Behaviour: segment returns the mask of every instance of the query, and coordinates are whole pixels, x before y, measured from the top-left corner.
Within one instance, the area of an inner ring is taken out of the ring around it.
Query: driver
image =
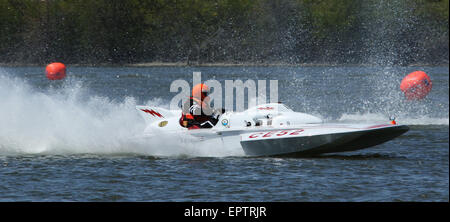
[[[193,87],[192,94],[188,101],[185,102],[182,107],[182,115],[180,119],[180,125],[189,129],[211,128],[217,123],[219,115],[224,111],[220,112],[210,107],[210,99],[208,96],[210,90],[208,86],[204,84],[198,84]]]

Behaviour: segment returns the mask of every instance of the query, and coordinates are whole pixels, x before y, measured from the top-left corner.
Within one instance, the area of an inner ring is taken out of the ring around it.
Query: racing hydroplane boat
[[[183,135],[183,142],[201,143],[208,144],[215,148],[226,147],[237,147],[242,148],[246,156],[305,156],[329,153],[353,151],[374,146],[396,138],[409,130],[409,126],[394,123],[386,124],[360,124],[324,123],[322,119],[305,113],[295,112],[283,104],[277,103],[271,103],[256,106],[243,112],[226,112],[220,116],[216,125],[207,129],[188,129],[181,126],[179,120],[182,110],[168,110],[163,108],[144,106],[135,106],[145,120],[147,125],[141,137],[156,137],[160,134],[173,135],[173,138],[181,138],[176,135]]]

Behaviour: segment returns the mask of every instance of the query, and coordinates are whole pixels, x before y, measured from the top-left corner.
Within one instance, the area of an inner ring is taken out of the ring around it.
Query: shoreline
[[[87,64],[74,64],[66,63],[66,66],[79,67],[144,67],[142,68],[149,67],[322,67],[327,66],[332,67],[339,66],[356,67],[354,66],[367,67],[378,67],[382,66],[391,67],[427,67],[436,66],[440,67],[445,66],[449,67],[449,63],[437,64],[423,64],[419,63],[404,65],[391,65],[369,64],[365,63],[359,64],[353,64],[343,63],[339,64],[335,63],[295,63],[297,64],[289,63],[276,62],[266,63],[228,63],[224,62],[210,63],[192,64],[188,64],[185,62],[148,62],[146,63],[129,63],[119,64],[109,63]],[[48,64],[17,63],[0,63],[0,67],[44,67]]]

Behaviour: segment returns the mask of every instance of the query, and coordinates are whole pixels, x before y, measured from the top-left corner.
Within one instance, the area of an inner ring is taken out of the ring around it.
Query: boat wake
[[[2,100],[0,104],[0,155],[26,155],[30,154],[51,155],[93,154],[106,155],[128,155],[169,156],[209,156],[213,157],[230,156],[239,156],[243,152],[239,150],[215,150],[211,147],[203,147],[188,142],[182,143],[161,133],[150,141],[141,141],[135,138],[137,134],[141,133],[145,127],[145,123],[136,111],[136,98],[128,97],[121,101],[116,101],[106,97],[93,95],[88,88],[84,86],[82,81],[71,79],[64,80],[60,86],[46,89],[35,89],[25,80],[18,78],[13,78],[0,74],[0,96]],[[147,105],[165,107],[168,103],[156,98],[143,103]]]

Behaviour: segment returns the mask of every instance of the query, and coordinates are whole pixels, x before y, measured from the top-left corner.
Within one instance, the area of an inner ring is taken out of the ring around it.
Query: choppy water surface
[[[120,67],[68,67],[68,77],[63,81],[48,81],[43,74],[44,67],[2,67],[0,74],[0,201],[448,201],[449,179],[449,71],[448,67],[160,67],[142,68]],[[135,144],[128,139],[143,130],[144,124],[134,109],[135,105],[167,106],[175,93],[169,93],[170,82],[179,78],[191,82],[193,71],[202,71],[202,79],[232,80],[241,79],[265,80],[275,79],[279,81],[279,99],[295,110],[320,116],[329,122],[387,122],[390,116],[396,116],[398,123],[410,125],[411,130],[397,139],[372,148],[356,152],[334,154],[313,158],[246,158],[240,150],[220,150],[210,147],[200,149],[182,144],[170,144],[166,137],[145,146]],[[433,82],[433,89],[426,99],[419,101],[405,101],[398,87],[403,76],[415,70],[423,70],[429,74]]]

